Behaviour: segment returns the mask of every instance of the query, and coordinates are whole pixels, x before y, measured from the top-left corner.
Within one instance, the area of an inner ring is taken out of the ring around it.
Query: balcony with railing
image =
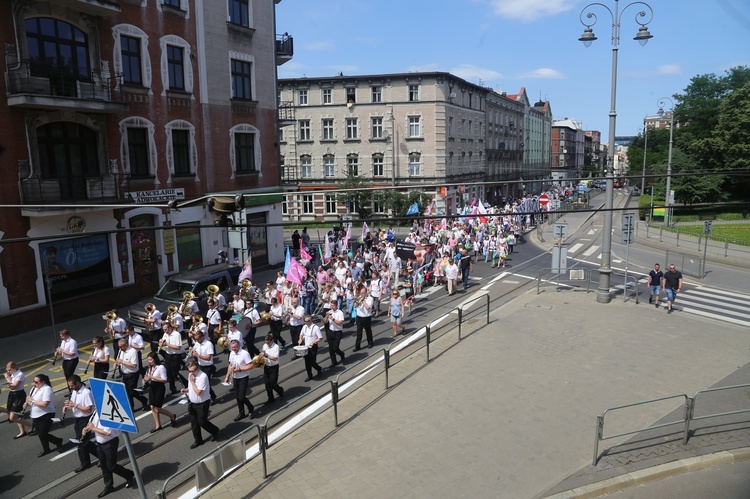
[[[111,203],[119,201],[118,182],[118,177],[107,173],[96,176],[63,176],[55,178],[47,178],[38,175],[19,180],[22,204],[36,205],[61,203],[65,202],[82,203],[93,201],[97,203]]]
[[[275,42],[276,59],[276,63],[278,66],[282,65],[292,59],[294,54],[293,41],[293,37],[285,33],[281,35],[277,35]]]
[[[103,17],[113,15],[122,12],[118,1],[111,0],[55,0],[56,4],[70,8],[74,10],[97,16],[101,16]]]
[[[57,110],[61,109],[82,110],[104,113],[120,112],[128,109],[128,104],[124,102],[118,86],[119,75],[111,75],[107,63],[103,61],[100,69],[83,73],[69,67],[45,66],[27,60],[10,67],[5,75],[8,92],[8,107],[14,107]]]

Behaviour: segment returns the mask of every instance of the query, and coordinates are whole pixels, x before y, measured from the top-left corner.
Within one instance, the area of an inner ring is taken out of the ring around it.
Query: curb
[[[548,499],[570,499],[574,498],[585,499],[598,497],[655,481],[674,477],[686,473],[723,465],[750,461],[750,447],[729,450],[680,460],[641,470],[633,471],[620,476],[578,487],[548,496],[542,496]]]

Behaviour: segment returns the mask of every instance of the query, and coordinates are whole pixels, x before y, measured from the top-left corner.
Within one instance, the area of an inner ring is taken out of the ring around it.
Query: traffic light
[[[213,222],[216,227],[234,227],[234,220],[232,214],[223,214]]]

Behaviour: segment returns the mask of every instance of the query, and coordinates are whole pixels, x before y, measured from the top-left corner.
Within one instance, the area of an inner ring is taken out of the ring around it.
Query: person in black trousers
[[[98,498],[102,498],[110,493],[114,491],[113,474],[117,474],[126,479],[126,483],[125,487],[134,489],[136,485],[134,473],[127,469],[117,463],[117,453],[119,445],[119,437],[120,431],[114,429],[106,428],[102,426],[95,410],[91,419],[83,431],[82,438],[86,440],[86,446],[94,445],[89,439],[92,434],[95,438],[96,454],[99,460],[105,487],[102,492],[98,493]]]
[[[53,402],[54,393],[51,387],[49,377],[45,374],[39,374],[34,377],[33,382],[34,386],[26,400],[26,404],[31,406],[31,417],[33,421],[33,426],[36,431],[43,448],[43,451],[36,457],[42,457],[50,453],[50,443],[54,444],[59,452],[62,448],[63,440],[49,433],[52,425],[52,419],[56,411]]]
[[[316,359],[318,348],[318,344],[323,338],[319,327],[313,323],[310,315],[305,315],[304,320],[304,325],[300,333],[298,344],[307,346],[308,349],[306,355],[304,356],[305,366],[308,376],[305,380],[306,383],[313,378],[312,369],[315,368],[318,376],[322,372],[322,368],[317,364]]]
[[[188,380],[188,387],[181,391],[188,394],[189,404],[188,412],[191,418],[191,427],[194,438],[194,443],[189,447],[193,450],[204,443],[202,435],[201,428],[208,432],[213,440],[218,439],[219,428],[217,427],[208,420],[210,402],[209,383],[208,376],[200,370],[197,360],[191,358],[187,363],[187,368],[189,373]]]

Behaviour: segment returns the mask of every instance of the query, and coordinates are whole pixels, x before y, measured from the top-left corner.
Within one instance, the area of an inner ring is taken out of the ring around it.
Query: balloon
[[[353,253],[351,252],[349,252],[348,255],[349,258],[353,258]]]

